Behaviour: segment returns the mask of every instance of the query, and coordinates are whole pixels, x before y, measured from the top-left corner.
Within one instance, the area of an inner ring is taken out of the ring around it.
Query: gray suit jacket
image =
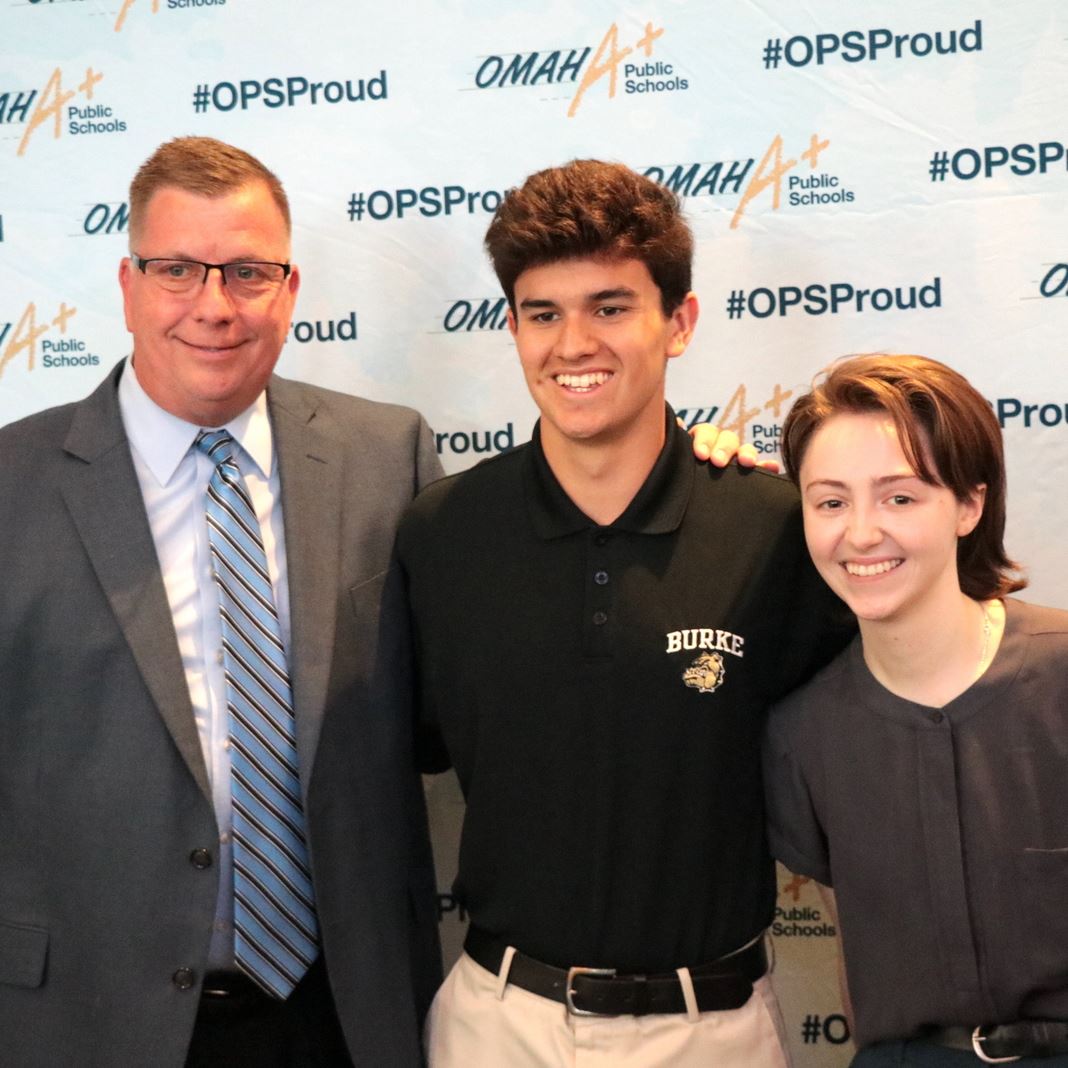
[[[193,866],[191,852],[214,847],[218,837],[205,768],[160,570],[117,404],[118,367],[90,397],[0,428],[0,1062],[20,1068],[181,1068],[193,1024],[199,983],[183,990],[179,970],[204,971],[217,888],[217,869]],[[440,977],[433,878],[422,794],[412,755],[410,654],[405,599],[391,555],[396,522],[421,485],[441,475],[430,431],[416,412],[273,378],[268,397],[280,468],[292,615],[291,665],[312,866],[326,963],[339,1014],[356,1064],[387,1068],[420,1064],[419,1026]]]

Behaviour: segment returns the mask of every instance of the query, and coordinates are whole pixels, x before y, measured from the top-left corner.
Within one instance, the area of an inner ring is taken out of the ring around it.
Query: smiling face
[[[159,406],[190,423],[212,427],[222,425],[250,406],[265,386],[279,356],[291,318],[299,282],[297,269],[274,290],[250,299],[235,299],[217,271],[211,271],[205,284],[189,294],[168,293],[125,258],[120,267],[126,325],[134,337],[133,364],[140,385]],[[284,218],[265,184],[255,181],[222,196],[208,198],[165,185],[151,196],[135,241],[137,254],[145,258],[174,258],[216,263],[256,260],[285,263],[289,258],[289,238]]]
[[[669,317],[663,313],[660,292],[644,263],[636,259],[613,260],[579,259],[560,261],[528,269],[518,276],[515,287],[516,312],[508,317],[528,387],[542,414],[541,438],[547,451],[576,444],[646,442],[664,438],[664,383],[667,359],[680,355],[691,338],[697,315],[697,302],[691,293]]]
[[[957,571],[957,540],[973,530],[982,512],[982,486],[962,503],[949,489],[924,482],[918,478],[903,453],[893,421],[883,413],[843,413],[829,418],[814,434],[805,451],[800,468],[805,534],[811,556],[822,577],[863,622],[909,619],[911,614],[951,603],[949,598],[961,596]]]

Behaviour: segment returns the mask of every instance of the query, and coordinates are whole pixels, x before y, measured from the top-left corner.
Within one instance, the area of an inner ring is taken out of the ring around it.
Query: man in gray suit
[[[121,262],[120,281],[134,351],[91,396],[0,429],[0,1061],[21,1068],[418,1066],[420,1022],[440,976],[432,873],[422,794],[413,766],[406,617],[391,552],[397,518],[421,486],[441,475],[430,431],[417,413],[279,379],[272,374],[290,322],[300,274],[289,262],[290,228],[287,199],[276,177],[248,154],[208,138],[182,138],[162,146],[140,169],[130,192],[130,255]],[[262,582],[255,612],[242,606],[240,584],[251,589],[233,547]]]

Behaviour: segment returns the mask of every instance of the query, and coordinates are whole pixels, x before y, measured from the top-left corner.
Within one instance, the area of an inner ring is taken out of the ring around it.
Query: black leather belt
[[[923,1041],[953,1049],[972,1051],[984,1063],[1011,1063],[1022,1058],[1045,1058],[1068,1054],[1068,1022],[1033,1020],[974,1028],[962,1026],[947,1027],[924,1033],[921,1037]]]
[[[532,993],[563,1003],[575,1015],[615,1016],[660,1013],[682,1013],[687,1011],[682,985],[676,973],[641,975],[619,975],[612,969],[580,967],[560,968],[543,963],[516,951],[508,972],[508,982]],[[762,938],[743,950],[720,960],[689,969],[699,1011],[736,1009],[744,1005],[752,994],[752,983],[767,973],[767,957]],[[473,927],[468,932],[464,946],[466,953],[482,967],[495,974],[499,972],[508,943]]]

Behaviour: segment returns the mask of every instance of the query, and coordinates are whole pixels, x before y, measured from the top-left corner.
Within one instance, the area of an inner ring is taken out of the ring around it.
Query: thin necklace
[[[987,661],[987,658],[992,630],[992,621],[985,602],[980,602],[980,606],[983,618],[982,629],[982,643],[981,654],[979,660],[979,669],[981,673]]]

